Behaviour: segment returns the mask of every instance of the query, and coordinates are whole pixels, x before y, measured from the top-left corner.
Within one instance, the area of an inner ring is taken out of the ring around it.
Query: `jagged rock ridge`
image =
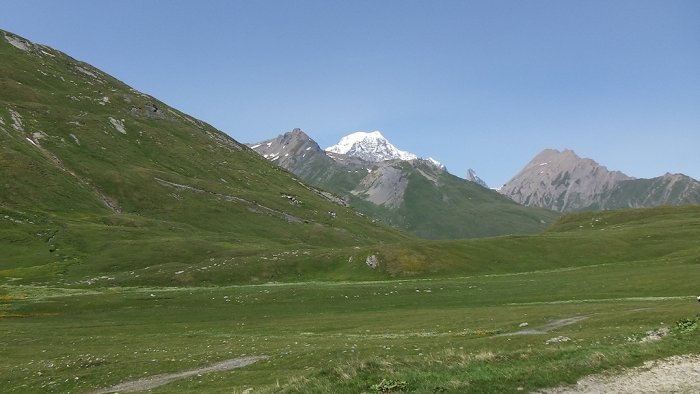
[[[466,178],[465,179],[469,181],[480,185],[486,188],[488,188],[488,186],[485,181],[484,181],[479,177],[474,169],[470,168],[469,167]]]
[[[546,208],[562,212],[566,212],[583,210],[657,206],[667,204],[700,203],[700,185],[696,180],[680,174],[676,175],[667,174],[659,178],[647,179],[637,179],[617,171],[612,171],[590,159],[580,157],[570,150],[561,151],[550,149],[545,149],[526,165],[523,170],[501,188],[500,192],[521,204]]]

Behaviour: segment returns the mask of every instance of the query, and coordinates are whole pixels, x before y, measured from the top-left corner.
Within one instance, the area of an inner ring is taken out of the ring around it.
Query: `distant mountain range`
[[[484,190],[488,185],[470,168],[463,180],[453,175],[437,161],[431,158],[423,159],[412,153],[398,149],[377,131],[352,133],[324,150],[301,130],[295,129],[278,137],[249,146],[268,159],[295,174],[305,181],[336,193],[358,210],[424,237],[439,238],[454,238],[536,231],[551,220],[551,216],[536,212],[526,212],[504,203],[495,192]],[[683,174],[667,174],[653,179],[637,179],[617,171],[612,171],[590,159],[578,157],[572,150],[559,151],[546,148],[498,191],[520,205],[541,208],[559,212],[649,207],[700,203],[700,182]]]
[[[486,187],[473,170],[469,172],[470,180],[459,178],[449,173],[443,165],[431,158],[423,159],[414,154],[398,149],[377,131],[369,133],[361,132],[351,134],[342,138],[339,143],[324,150],[299,128],[275,138],[248,145],[269,160],[295,174],[308,183],[336,193],[354,208],[373,218],[382,220],[425,238],[458,238],[520,233],[532,233],[543,229],[557,216],[553,212],[521,206]]]
[[[562,212],[589,210],[603,210],[625,208],[639,208],[666,205],[700,204],[700,182],[683,174],[666,174],[652,179],[637,179],[617,171],[612,171],[590,159],[578,157],[572,150],[561,151],[545,149],[526,165],[524,169],[502,187],[500,192],[517,202],[529,206],[540,207]]]

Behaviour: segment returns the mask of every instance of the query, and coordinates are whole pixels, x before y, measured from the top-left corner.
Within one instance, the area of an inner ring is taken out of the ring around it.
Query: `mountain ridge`
[[[634,208],[651,207],[669,204],[675,205],[700,203],[700,183],[692,178],[682,174],[674,176],[669,174],[649,179],[640,179],[629,176],[619,171],[611,171],[593,160],[579,157],[574,151],[567,149],[560,151],[552,149],[545,149],[537,155],[517,174],[500,189],[501,193],[522,204],[550,209],[561,212],[624,208]]]
[[[271,139],[248,145],[264,157],[285,168],[307,182],[338,195],[362,213],[423,237],[432,238],[457,238],[507,234],[516,232],[527,233],[541,231],[555,216],[544,211],[532,211],[513,203],[508,199],[474,181],[469,181],[452,175],[438,161],[418,158],[407,160],[396,159],[372,161],[364,160],[365,155],[351,150],[352,143],[345,144],[345,149],[335,149],[349,154],[307,148],[319,145],[298,128]],[[345,141],[358,139],[356,136]]]

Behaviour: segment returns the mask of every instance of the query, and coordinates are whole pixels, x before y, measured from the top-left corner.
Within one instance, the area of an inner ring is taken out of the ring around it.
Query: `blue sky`
[[[262,141],[299,126],[325,148],[350,132],[379,130],[399,148],[441,160],[453,174],[463,176],[470,166],[493,187],[505,183],[543,148],[569,148],[604,165],[638,177],[654,177],[670,171],[700,176],[700,1],[659,0],[607,1],[600,0],[464,1],[371,0],[275,1],[146,1],[0,0],[0,27],[59,50],[102,69],[139,90],[210,123],[242,142]]]

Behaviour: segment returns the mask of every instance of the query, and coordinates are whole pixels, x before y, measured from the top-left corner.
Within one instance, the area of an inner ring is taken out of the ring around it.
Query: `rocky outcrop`
[[[379,261],[376,255],[372,255],[368,256],[365,262],[369,267],[374,269],[378,267]]]
[[[403,201],[404,193],[408,184],[408,176],[401,168],[392,166],[380,166],[365,176],[357,187],[352,192],[355,196],[360,196],[364,199],[378,205],[384,205],[390,208],[398,208]]]

